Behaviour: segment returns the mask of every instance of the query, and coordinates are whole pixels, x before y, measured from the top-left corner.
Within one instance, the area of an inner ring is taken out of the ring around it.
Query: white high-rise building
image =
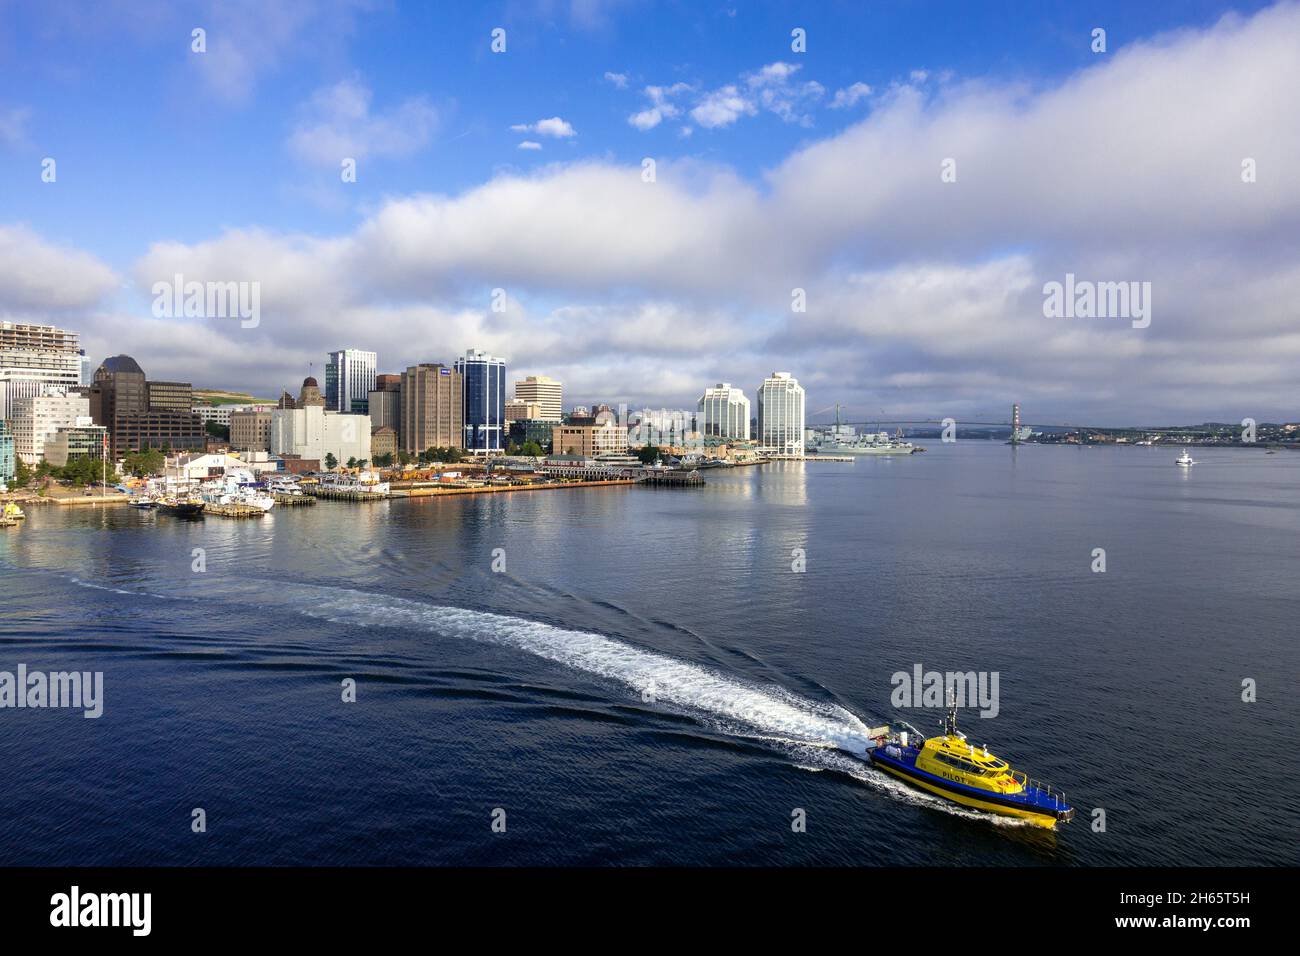
[[[558,422],[562,420],[562,382],[545,376],[530,376],[515,382],[515,400],[530,403],[536,403],[540,408],[539,420]]]
[[[805,428],[805,391],[789,372],[774,372],[760,384],[757,394],[757,407],[758,443],[762,449],[772,454],[795,455],[805,454],[804,436]]]
[[[705,436],[733,440],[750,440],[751,403],[741,389],[724,382],[706,389],[698,404],[698,428]]]
[[[377,358],[376,352],[353,349],[345,349],[328,353],[329,360],[325,372],[325,391],[326,407],[333,411],[344,413],[367,414],[369,394],[376,386]]]
[[[13,430],[15,454],[27,464],[38,464],[44,456],[46,441],[56,435],[60,428],[74,428],[89,421],[90,411],[89,399],[83,395],[69,394],[64,390],[46,386],[44,394],[14,399],[12,406],[11,426]]]
[[[63,390],[82,384],[82,367],[83,357],[78,334],[54,326],[2,321],[0,325],[0,420],[13,417],[12,402],[18,399],[40,395],[49,385]]]

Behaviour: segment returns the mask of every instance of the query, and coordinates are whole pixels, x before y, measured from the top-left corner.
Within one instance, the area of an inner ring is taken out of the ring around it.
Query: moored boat
[[[160,513],[169,514],[180,517],[194,517],[201,516],[205,504],[201,498],[190,496],[165,495],[158,500],[157,506]]]

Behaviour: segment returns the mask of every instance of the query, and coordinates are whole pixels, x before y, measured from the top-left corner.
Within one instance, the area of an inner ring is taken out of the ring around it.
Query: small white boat
[[[273,495],[279,494],[293,496],[303,496],[303,491],[300,484],[295,480],[291,478],[274,478],[267,482],[267,491]]]
[[[1176,460],[1176,464],[1180,466],[1189,467],[1196,463],[1192,458],[1189,453],[1185,450],[1180,457]]]

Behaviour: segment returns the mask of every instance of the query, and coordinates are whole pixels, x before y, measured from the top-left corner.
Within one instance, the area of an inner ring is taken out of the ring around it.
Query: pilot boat
[[[1044,783],[1031,779],[991,754],[986,747],[974,747],[957,728],[955,698],[951,693],[941,736],[912,741],[907,732],[892,734],[885,727],[868,754],[873,766],[916,787],[966,807],[995,814],[1018,818],[1048,829],[1072,819],[1075,812],[1061,792]]]

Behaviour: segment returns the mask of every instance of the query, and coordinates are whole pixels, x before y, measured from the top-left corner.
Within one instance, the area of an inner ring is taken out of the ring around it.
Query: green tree
[[[324,460],[325,467],[328,471],[332,471],[338,466],[338,461],[333,453],[327,453]]]
[[[524,442],[518,453],[524,456],[538,457],[542,457],[545,453],[538,443],[532,440]]]
[[[347,468],[354,469],[358,467],[357,460],[355,456],[351,456],[348,460],[346,464]]]
[[[636,454],[642,463],[648,465],[653,463],[660,455],[660,449],[656,446],[651,446],[647,445],[637,450]]]
[[[20,458],[16,457],[15,466],[15,475],[13,481],[14,488],[24,488],[31,482],[35,475],[32,469]]]
[[[137,452],[129,452],[123,459],[124,468],[131,475],[141,478],[161,473],[165,465],[165,455],[159,450],[146,447]]]
[[[212,420],[207,420],[205,424],[206,433],[211,436],[228,442],[230,438],[230,428]]]

